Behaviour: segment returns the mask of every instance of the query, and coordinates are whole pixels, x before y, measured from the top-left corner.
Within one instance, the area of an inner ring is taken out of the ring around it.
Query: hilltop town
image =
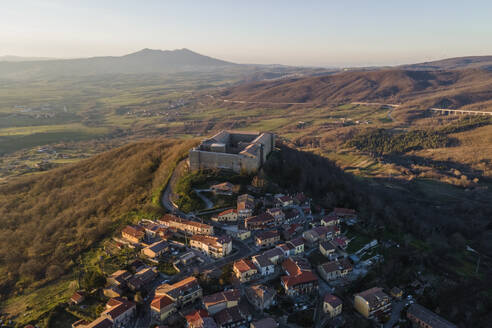
[[[141,327],[171,327],[210,328],[249,327],[253,328],[288,327],[457,327],[437,314],[416,303],[415,297],[424,293],[426,282],[424,278],[417,279],[409,285],[389,285],[384,281],[367,289],[358,289],[354,284],[385,259],[383,253],[400,246],[385,237],[371,239],[362,232],[363,219],[356,208],[323,208],[302,191],[271,194],[252,183],[232,183],[235,175],[258,170],[274,149],[274,135],[269,133],[238,134],[233,132],[221,132],[190,151],[188,162],[189,174],[215,169],[214,177],[199,189],[204,199],[224,197],[234,200],[231,206],[210,208],[186,213],[171,199],[163,202],[169,213],[157,219],[140,218],[121,229],[105,247],[105,252],[116,258],[124,258],[114,270],[103,277],[89,279],[83,276],[84,281],[89,280],[69,299],[69,310],[80,319],[72,323],[72,328]],[[247,165],[242,162],[244,156],[255,161]],[[217,160],[218,156],[230,161]]]

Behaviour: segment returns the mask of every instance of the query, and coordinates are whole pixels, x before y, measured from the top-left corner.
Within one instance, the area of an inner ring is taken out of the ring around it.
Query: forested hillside
[[[0,259],[2,275],[0,289],[3,297],[14,291],[30,286],[38,286],[55,279],[70,271],[78,255],[106,236],[111,234],[135,212],[144,215],[158,215],[162,210],[158,203],[160,191],[166,182],[178,160],[182,158],[193,144],[194,140],[182,141],[160,139],[134,143],[96,156],[90,159],[37,175],[29,176],[10,181],[0,186]]]

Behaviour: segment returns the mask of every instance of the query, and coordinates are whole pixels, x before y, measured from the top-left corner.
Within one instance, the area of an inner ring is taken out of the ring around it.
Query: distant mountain
[[[351,102],[373,102],[396,103],[429,107],[433,106],[454,108],[473,104],[492,105],[492,72],[476,69],[470,69],[443,71],[438,70],[432,71],[406,70],[393,68],[370,71],[351,71],[316,77],[309,77],[258,82],[245,84],[230,88],[221,92],[220,96],[224,99],[257,102],[300,103],[325,104],[339,104]]]
[[[205,71],[225,67],[238,66],[236,64],[216,59],[196,53],[187,49],[183,49],[168,51],[144,49],[140,51],[119,57],[110,56],[74,59],[62,59],[42,61],[0,62],[0,76],[10,78],[48,77],[67,76],[75,76],[110,74],[127,74],[160,73],[188,71]]]
[[[24,57],[18,56],[6,55],[4,56],[0,56],[0,62],[8,61],[9,62],[15,62],[34,61],[38,61],[53,60],[56,58],[44,57]]]
[[[401,66],[402,69],[413,70],[452,70],[459,69],[476,68],[488,70],[492,70],[492,56],[469,56],[467,57],[459,57],[421,63],[405,65]]]

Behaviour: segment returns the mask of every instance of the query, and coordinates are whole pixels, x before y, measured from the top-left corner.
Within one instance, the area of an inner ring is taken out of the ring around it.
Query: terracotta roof
[[[206,317],[209,317],[209,313],[204,309],[198,309],[200,310],[195,310],[185,316],[186,322],[187,320],[188,324],[192,324]]]
[[[232,241],[231,237],[226,235],[227,236],[217,236],[199,235],[195,235],[191,237],[191,240],[197,241],[202,243],[208,245],[216,247],[223,247],[223,245]]]
[[[71,296],[71,300],[74,302],[78,303],[83,301],[84,300],[84,296],[82,292],[73,292],[75,293]]]
[[[275,220],[273,216],[268,213],[263,213],[261,214],[247,218],[246,217],[245,223],[253,223],[270,222],[268,221],[272,222]]]
[[[341,299],[334,295],[327,293],[324,297],[324,302],[327,303],[328,303],[334,308],[342,304],[342,303]]]
[[[313,273],[309,271],[304,271],[300,274],[295,276],[283,276],[281,277],[282,281],[287,288],[293,287],[300,284],[318,281],[318,277]]]
[[[151,304],[151,307],[159,311],[164,308],[172,304],[173,302],[173,300],[167,296],[163,295],[163,296],[155,296]]]
[[[242,321],[246,319],[249,314],[247,311],[247,309],[241,306],[235,306],[230,308],[226,308],[219,312],[214,317],[219,326],[222,326],[226,324],[231,323]]]
[[[278,256],[280,257],[284,255],[284,253],[278,248],[273,248],[269,250],[267,250],[262,254],[270,259]]]
[[[230,190],[235,186],[231,183],[229,182],[226,182],[217,184],[211,186],[210,189],[226,190]]]
[[[277,230],[274,230],[270,231],[265,231],[256,236],[256,238],[262,240],[269,239],[277,237],[279,237],[279,234]]]
[[[121,232],[127,234],[136,238],[142,238],[145,234],[144,229],[141,227],[140,226],[128,225]]]
[[[336,271],[340,271],[346,269],[351,269],[351,265],[349,268],[346,264],[346,262],[330,261],[320,265],[320,267],[324,272],[329,273]]]
[[[282,263],[282,267],[284,270],[288,275],[293,276],[297,275],[303,272],[304,271],[311,271],[311,267],[309,263],[306,259],[299,257],[291,257],[287,259]]]
[[[288,242],[289,243],[293,245],[295,247],[299,246],[304,245],[304,239],[301,237],[293,239]]]
[[[234,266],[236,269],[237,270],[242,273],[252,270],[256,270],[256,268],[250,259],[241,259],[235,262],[234,261]]]
[[[113,321],[120,316],[128,311],[132,310],[131,309],[136,307],[136,304],[120,297],[116,298],[114,298],[110,300],[107,304],[107,305],[112,306],[111,307],[103,312],[103,314],[105,314],[109,316]]]
[[[280,249],[285,252],[288,251],[292,250],[294,247],[290,244],[285,243],[283,244],[277,245],[277,248]]]
[[[385,293],[384,293],[382,288],[378,287],[373,287],[373,288],[366,290],[355,295],[355,296],[359,296],[361,297],[367,301],[371,307],[380,302],[380,300],[385,299],[389,299],[389,296]]]
[[[203,298],[203,302],[206,307],[211,306],[218,303],[226,302],[239,301],[241,297],[241,293],[239,289],[234,289],[232,290],[231,290],[220,292],[210,295],[204,296]]]
[[[269,258],[267,256],[263,255],[257,255],[253,257],[254,261],[255,259],[256,261],[260,267],[265,267],[272,266],[273,264]]]
[[[232,213],[237,213],[237,210],[235,209],[229,209],[224,211],[223,211],[218,214],[218,216],[226,215]]]
[[[156,295],[164,295],[166,294],[174,298],[175,298],[182,294],[187,292],[192,289],[199,289],[200,287],[196,278],[191,276],[182,280],[171,285],[167,284],[163,284],[156,289]]]
[[[456,328],[457,326],[439,316],[433,312],[422,306],[418,304],[412,304],[407,311],[407,315],[414,316],[425,323],[431,327],[436,328]]]

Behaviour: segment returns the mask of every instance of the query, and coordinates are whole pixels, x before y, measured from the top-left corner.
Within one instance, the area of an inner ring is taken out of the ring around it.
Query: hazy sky
[[[0,0],[0,55],[67,57],[80,57],[127,54],[144,48],[163,49],[188,48],[200,53],[239,63],[266,63],[337,66],[395,64],[415,62],[466,55],[492,55],[492,0],[443,1],[431,0],[375,0],[273,1],[232,0],[224,1],[202,0],[192,1],[116,0],[112,1],[98,0]]]

